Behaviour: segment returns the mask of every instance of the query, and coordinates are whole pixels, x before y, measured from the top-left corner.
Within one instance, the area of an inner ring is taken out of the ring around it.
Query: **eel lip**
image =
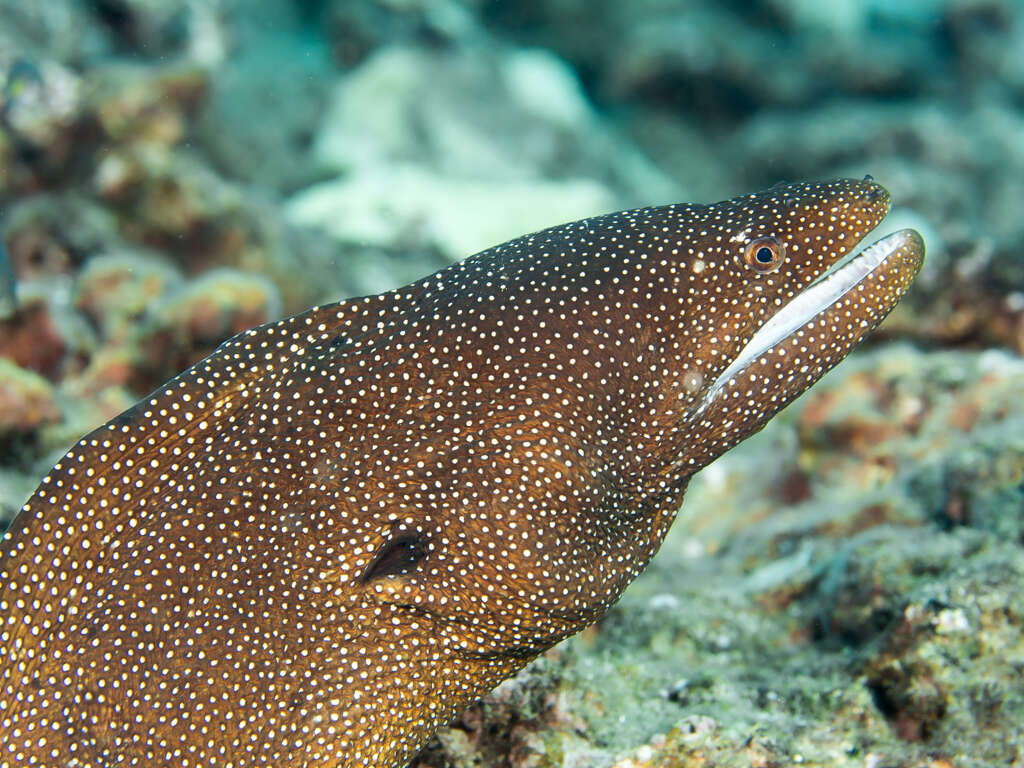
[[[829,268],[786,304],[760,328],[741,350],[731,364],[712,383],[696,412],[704,410],[717,393],[733,379],[736,374],[812,320],[816,316],[830,307],[880,269],[888,265],[894,257],[918,257],[913,269],[916,274],[924,248],[920,235],[913,229],[902,229],[884,237],[862,250],[854,251]]]

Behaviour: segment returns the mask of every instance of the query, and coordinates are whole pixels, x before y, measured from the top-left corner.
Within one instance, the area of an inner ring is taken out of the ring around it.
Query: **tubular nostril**
[[[882,185],[878,184],[870,174],[866,174],[863,180],[862,191],[860,196],[863,201],[871,204],[884,201],[888,198],[888,192]]]

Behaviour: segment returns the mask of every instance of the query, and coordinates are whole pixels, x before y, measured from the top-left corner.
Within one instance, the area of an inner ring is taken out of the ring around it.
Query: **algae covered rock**
[[[314,144],[319,162],[339,175],[294,194],[286,207],[291,222],[318,228],[340,241],[394,247],[426,243],[451,262],[524,232],[623,206],[643,186],[645,196],[669,196],[673,185],[629,148],[609,153],[615,137],[603,131],[572,70],[550,52],[476,49],[437,52],[392,46],[377,50],[338,82]]]
[[[497,182],[468,178],[453,178],[414,167],[390,166],[385,170],[354,174],[341,180],[314,185],[291,200],[286,211],[291,222],[316,228],[342,241],[396,248],[409,241],[430,244],[451,262],[513,236],[517,226],[524,224],[530,231],[572,219],[583,210],[607,211],[615,206],[607,190],[592,180],[580,179],[556,181],[519,179]],[[472,225],[467,224],[466,211],[472,210]]]
[[[222,342],[240,332],[281,317],[281,295],[272,281],[261,275],[243,273],[233,269],[223,268],[211,271],[196,280],[164,294],[148,314],[137,338],[140,370],[156,385],[177,370],[182,370],[210,353]]]
[[[29,434],[47,424],[53,423],[59,420],[60,412],[53,387],[45,378],[28,370],[20,368],[8,359],[0,356],[0,440],[16,433]]]

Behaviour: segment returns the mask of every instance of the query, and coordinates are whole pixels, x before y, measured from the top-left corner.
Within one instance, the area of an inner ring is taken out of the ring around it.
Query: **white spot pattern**
[[[656,552],[692,473],[753,431],[835,364],[892,307],[916,271],[918,239],[894,267],[878,273],[734,377],[697,416],[694,409],[708,386],[770,315],[856,244],[886,214],[889,196],[873,182],[785,186],[711,206],[680,205],[625,212],[569,224],[504,244],[396,292],[324,307],[240,335],[125,414],[84,438],[51,470],[4,540],[0,571],[0,766],[400,766],[454,713],[549,646],[598,618]],[[779,270],[761,275],[741,258],[746,242],[772,236],[785,245],[786,259]]]

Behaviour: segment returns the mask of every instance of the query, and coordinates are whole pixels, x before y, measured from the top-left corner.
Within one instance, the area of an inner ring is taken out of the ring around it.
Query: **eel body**
[[[571,223],[505,243],[394,292],[321,307],[241,334],[72,448],[43,480],[0,545],[0,767],[95,768],[111,766],[337,767],[405,765],[440,724],[544,650],[599,618],[659,548],[692,474],[747,436],[829,370],[890,311],[917,273],[925,251],[918,233],[902,229],[837,265],[889,211],[889,193],[869,179],[787,185],[712,205],[674,205],[628,211]]]

